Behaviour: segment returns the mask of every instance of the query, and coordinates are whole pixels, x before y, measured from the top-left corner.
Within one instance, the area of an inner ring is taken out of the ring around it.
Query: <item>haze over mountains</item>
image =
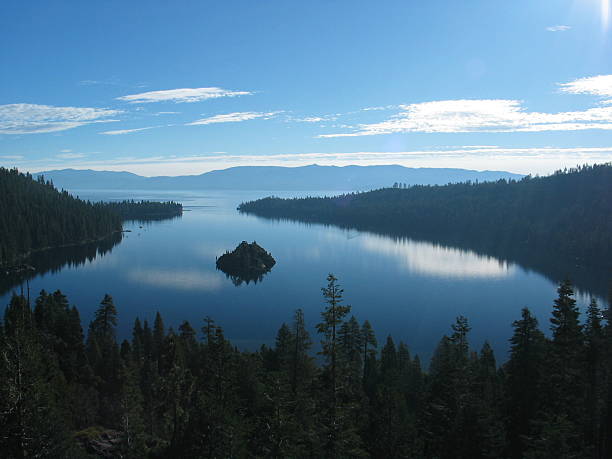
[[[396,182],[412,185],[432,185],[471,181],[495,181],[501,179],[521,179],[523,175],[500,171],[479,171],[463,169],[439,168],[412,168],[396,165],[356,166],[329,166],[310,165],[299,167],[257,166],[243,166],[207,172],[200,175],[145,177],[127,172],[101,171],[67,169],[41,172],[33,175],[43,175],[48,180],[52,180],[56,187],[66,189],[95,189],[152,190],[175,189],[187,190],[204,189],[262,190],[330,190],[353,191],[374,189],[391,186]]]

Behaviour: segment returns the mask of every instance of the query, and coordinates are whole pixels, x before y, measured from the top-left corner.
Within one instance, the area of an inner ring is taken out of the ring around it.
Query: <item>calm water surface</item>
[[[240,202],[273,194],[265,191],[257,192],[123,192],[101,191],[74,192],[83,198],[96,200],[137,199],[175,200],[183,203],[186,209],[182,218],[148,223],[127,222],[123,240],[104,254],[84,257],[80,264],[68,263],[36,276],[28,282],[33,295],[43,289],[50,291],[61,289],[79,309],[86,325],[106,292],[112,295],[119,312],[118,334],[121,339],[129,337],[135,316],[152,321],[156,311],[160,311],[167,326],[177,327],[183,319],[199,330],[205,316],[213,317],[233,343],[244,349],[255,349],[264,343],[272,344],[279,326],[285,321],[290,322],[295,308],[303,308],[315,342],[314,325],[318,322],[323,305],[321,291],[328,273],[333,271],[345,290],[345,299],[360,322],[369,319],[381,342],[388,334],[407,343],[411,351],[427,359],[443,334],[448,333],[456,315],[465,315],[470,320],[472,347],[479,348],[486,338],[491,342],[500,360],[505,358],[512,321],[520,317],[520,308],[526,306],[536,313],[542,327],[548,330],[548,319],[556,292],[556,284],[540,273],[481,254],[428,242],[394,239],[386,236],[325,226],[270,220],[239,214],[235,209]],[[260,283],[237,286],[215,267],[215,258],[243,240],[255,241],[273,254],[278,262]],[[586,289],[576,297],[583,310],[591,297],[599,292]],[[5,291],[0,299],[2,305],[8,304],[11,293]],[[294,196],[295,192],[274,192],[278,196]]]

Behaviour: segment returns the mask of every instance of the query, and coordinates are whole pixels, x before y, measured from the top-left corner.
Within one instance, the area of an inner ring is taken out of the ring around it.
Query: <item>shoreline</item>
[[[0,263],[0,270],[6,270],[17,267],[22,267],[27,264],[23,262],[34,254],[50,250],[57,249],[79,246],[88,244],[89,243],[99,242],[111,237],[113,235],[119,233],[123,233],[126,231],[121,228],[121,229],[113,231],[99,238],[81,240],[76,242],[44,247],[31,250],[24,254],[18,254],[12,261],[5,263]],[[36,268],[31,266],[30,266],[30,268]],[[6,271],[10,274],[12,272]]]

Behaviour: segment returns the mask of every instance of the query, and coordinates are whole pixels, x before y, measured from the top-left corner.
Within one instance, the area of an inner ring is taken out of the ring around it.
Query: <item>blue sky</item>
[[[313,1],[87,1],[30,2],[6,0],[0,4],[0,165],[34,171],[69,167],[129,171],[145,175],[181,175],[240,165],[369,164],[401,164],[414,167],[460,167],[544,174],[568,165],[612,161],[612,47],[609,0],[543,0]]]

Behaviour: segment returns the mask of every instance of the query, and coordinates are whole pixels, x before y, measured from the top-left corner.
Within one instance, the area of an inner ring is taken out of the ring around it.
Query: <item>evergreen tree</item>
[[[565,434],[569,435],[567,442],[569,449],[576,452],[582,451],[584,438],[582,430],[579,426],[583,423],[585,417],[584,404],[585,399],[584,382],[584,335],[579,320],[579,310],[573,297],[574,293],[570,282],[566,280],[559,285],[558,292],[558,297],[554,302],[551,321],[552,338],[549,349],[547,379],[547,414],[541,421],[539,438],[535,439],[534,443],[542,444],[545,440],[543,434],[556,426],[563,426]],[[540,446],[545,450],[549,450],[549,446]],[[551,435],[545,438],[555,438]]]
[[[97,388],[100,396],[99,405],[102,424],[115,425],[118,419],[117,412],[119,408],[118,396],[121,388],[120,377],[121,361],[116,339],[117,311],[111,296],[106,294],[95,313],[94,320],[90,323],[87,341],[87,355],[97,381]]]
[[[289,371],[291,359],[295,346],[294,337],[288,325],[283,322],[277,334],[275,347],[276,363],[276,367],[280,372],[281,370],[288,379],[289,376]]]
[[[159,363],[161,358],[162,348],[164,340],[165,334],[165,330],[163,320],[158,310],[154,320],[153,330],[152,351],[152,358],[158,361],[158,368],[160,367]]]
[[[362,358],[361,354],[362,348],[362,336],[359,324],[355,317],[351,316],[349,320],[343,323],[340,328],[338,334],[339,338],[340,354],[345,377],[344,384],[344,391],[353,393],[354,394],[360,391],[362,386]]]
[[[323,454],[329,457],[339,457],[362,454],[362,452],[351,417],[343,408],[339,394],[342,388],[339,383],[342,379],[341,368],[339,364],[339,331],[344,319],[351,309],[350,305],[343,305],[343,290],[338,283],[338,279],[331,273],[327,276],[328,286],[321,289],[327,306],[321,314],[322,320],[317,326],[317,331],[324,336],[321,342],[322,350],[320,354],[324,356],[326,364],[324,370],[324,383],[327,395],[321,411],[322,442]]]
[[[52,355],[48,354],[41,345],[34,325],[30,307],[24,297],[14,295],[5,313],[3,338],[0,344],[0,451],[4,457],[24,458],[29,457],[62,457],[68,448],[67,427],[59,403],[64,394],[61,389],[65,383],[62,375]]]
[[[605,382],[606,378],[605,367],[605,342],[604,329],[602,325],[602,314],[595,299],[592,299],[587,310],[587,320],[584,328],[586,372],[585,377],[586,384],[585,391],[585,412],[587,417],[585,424],[585,442],[593,448],[592,457],[601,457],[603,449],[603,440],[602,435],[605,406]]]
[[[133,355],[129,352],[124,359],[120,374],[121,381],[120,402],[120,430],[122,434],[120,447],[121,457],[132,458],[143,458],[147,457],[147,447],[145,441],[145,435],[143,419],[142,404],[143,401],[138,382],[138,373],[134,362],[132,359]]]
[[[376,353],[377,343],[376,337],[370,323],[367,319],[363,324],[361,329],[362,335],[363,353],[364,371],[363,376],[364,380],[366,379],[367,369],[367,365],[369,353]],[[371,345],[372,349],[369,349]]]
[[[292,358],[291,381],[292,391],[297,394],[298,386],[307,384],[313,372],[312,364],[312,360],[308,355],[308,350],[312,347],[312,342],[304,321],[304,314],[302,309],[297,309],[294,314],[294,318],[292,330],[294,342]]]
[[[544,369],[546,358],[546,340],[543,333],[538,329],[538,321],[527,308],[522,308],[521,319],[513,322],[514,331],[510,341],[511,346],[509,361],[504,365],[505,377],[505,389],[506,397],[505,404],[508,438],[508,456],[514,458],[522,458],[525,450],[525,439],[531,435],[533,422],[541,408],[542,392],[544,388]]]

